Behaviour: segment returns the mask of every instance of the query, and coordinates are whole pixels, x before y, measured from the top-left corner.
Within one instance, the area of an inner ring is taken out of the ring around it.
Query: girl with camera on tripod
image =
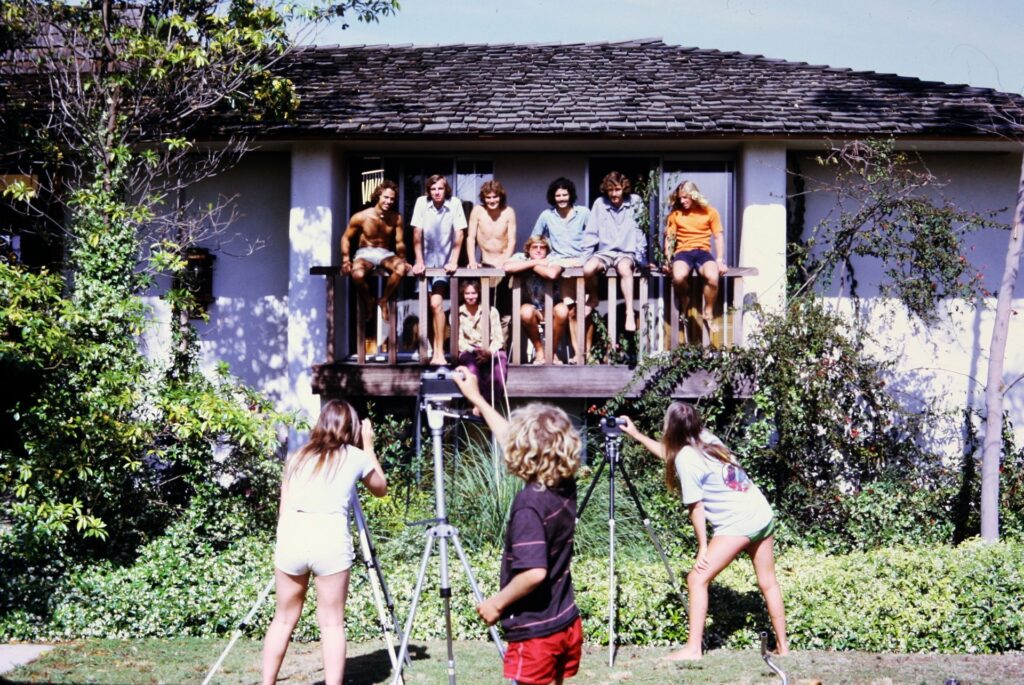
[[[695,564],[687,577],[689,597],[689,631],[686,646],[666,657],[670,660],[699,660],[702,656],[702,641],[708,606],[708,592],[711,581],[743,551],[752,559],[759,588],[765,600],[777,643],[777,654],[785,656],[789,652],[782,595],[776,578],[773,534],[775,523],[773,512],[765,497],[740,466],[732,452],[716,437],[704,428],[696,408],[681,402],[673,402],[666,411],[661,443],[640,432],[628,417],[624,417],[623,432],[638,441],[664,462],[666,484],[670,490],[680,492],[695,532],[698,546]],[[715,534],[708,543],[706,523],[711,523]]]
[[[325,685],[342,685],[346,655],[344,613],[349,581],[349,570],[355,557],[349,521],[349,505],[360,480],[374,496],[381,497],[387,493],[387,480],[374,453],[374,431],[368,418],[360,422],[354,407],[342,400],[331,400],[324,405],[307,444],[287,459],[283,476],[275,556],[276,611],[264,641],[263,656],[263,685],[275,683],[293,631],[301,615],[311,572],[315,577]]]

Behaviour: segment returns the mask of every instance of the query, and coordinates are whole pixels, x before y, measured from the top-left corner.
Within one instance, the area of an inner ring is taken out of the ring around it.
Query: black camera
[[[441,367],[433,371],[424,371],[421,376],[421,395],[425,398],[436,399],[452,399],[461,397],[461,392],[453,379],[453,371],[445,367]]]
[[[614,437],[622,434],[622,427],[626,425],[625,419],[623,418],[612,416],[606,416],[601,419],[600,425],[604,435]]]

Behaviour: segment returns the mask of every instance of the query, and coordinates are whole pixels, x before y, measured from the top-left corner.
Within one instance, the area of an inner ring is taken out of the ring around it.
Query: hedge
[[[969,542],[957,547],[903,547],[833,556],[805,550],[789,550],[777,560],[778,573],[785,599],[792,647],[799,649],[825,649],[888,652],[994,653],[1024,649],[1024,544]],[[16,609],[0,616],[0,639],[73,639],[89,637],[123,638],[227,635],[271,577],[271,544],[263,538],[246,538],[219,552],[183,537],[167,536],[147,546],[133,567],[96,567],[67,574],[50,597],[48,617]],[[686,639],[686,613],[658,560],[631,558],[624,548],[617,563],[619,643],[657,645],[678,643]],[[712,646],[749,647],[769,624],[750,564],[743,559],[727,568],[713,586],[707,636]],[[588,641],[607,642],[607,558],[575,560],[574,581]],[[351,640],[378,639],[379,630],[365,571],[357,558],[347,612],[348,633]],[[455,638],[486,639],[458,558],[451,554]],[[443,627],[436,563],[430,565],[412,638],[441,638]],[[383,559],[388,582],[403,623],[414,586],[417,561],[394,565]],[[475,552],[470,561],[484,593],[496,590],[498,553]],[[296,637],[303,640],[317,637],[313,603],[309,601]],[[271,617],[273,601],[267,601],[251,628],[253,635],[262,634]],[[681,582],[688,559],[673,562]]]

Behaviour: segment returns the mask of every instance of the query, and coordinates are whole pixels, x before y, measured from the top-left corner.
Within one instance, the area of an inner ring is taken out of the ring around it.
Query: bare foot
[[[556,365],[561,365],[565,363],[559,358],[555,356],[552,363]]]
[[[536,365],[542,365],[546,363],[546,358],[543,352],[537,352],[534,357],[533,364]]]
[[[447,366],[447,361],[443,355],[439,357],[435,355],[429,360],[428,364],[432,366]]]
[[[778,647],[773,653],[777,656],[787,656],[791,653],[788,647]]]
[[[666,661],[694,661],[699,660],[703,657],[699,648],[695,649],[686,646],[681,649],[673,652],[662,659]]]
[[[624,327],[627,332],[635,332],[637,329],[637,325],[635,315],[629,312],[626,316]]]

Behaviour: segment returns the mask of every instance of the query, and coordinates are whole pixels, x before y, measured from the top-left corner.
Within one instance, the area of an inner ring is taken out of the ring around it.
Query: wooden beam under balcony
[[[579,366],[571,365],[511,366],[508,377],[507,390],[510,398],[602,398],[615,396],[633,380],[635,369],[622,365]],[[373,364],[333,363],[313,366],[313,391],[325,397],[343,396],[348,397],[382,396],[389,397],[415,397],[418,393],[421,375],[428,368],[418,364],[397,365]],[[710,372],[697,372],[688,377],[676,387],[673,396],[677,398],[693,398],[702,396],[717,389],[717,381]],[[634,391],[627,396],[636,397],[639,393]]]

